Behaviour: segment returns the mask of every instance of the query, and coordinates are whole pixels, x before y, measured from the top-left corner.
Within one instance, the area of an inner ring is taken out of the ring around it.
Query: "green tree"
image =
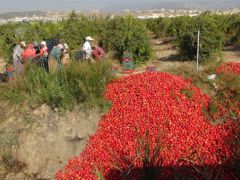
[[[105,48],[108,50],[113,50],[116,58],[120,59],[125,51],[128,51],[133,53],[135,61],[138,63],[141,63],[147,61],[151,56],[152,50],[151,48],[149,39],[147,35],[147,30],[144,22],[134,17],[130,16],[118,16],[114,18],[109,18],[107,21],[106,27],[105,28],[106,30],[102,35],[100,40]]]

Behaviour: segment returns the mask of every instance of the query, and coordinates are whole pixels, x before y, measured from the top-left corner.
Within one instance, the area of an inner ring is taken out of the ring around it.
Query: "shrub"
[[[56,23],[50,22],[30,22],[16,23],[1,25],[0,32],[0,55],[5,57],[6,61],[11,61],[12,48],[21,40],[31,43],[35,41],[40,41],[44,39],[55,38],[59,38],[61,43],[68,43],[70,48],[70,53],[77,50],[80,50],[85,39],[85,37],[91,35],[102,44],[106,51],[114,51],[115,57],[121,59],[124,51],[129,51],[133,52],[135,60],[138,62],[143,62],[149,59],[151,55],[151,49],[144,22],[141,21],[136,18],[129,16],[124,16],[112,18],[108,17],[105,18],[101,17],[77,15],[73,12],[72,12],[67,19]]]
[[[11,53],[14,46],[20,39],[19,35],[17,38],[17,35],[14,30],[17,26],[17,24],[8,23],[10,24],[5,24],[0,26],[1,27],[0,30],[0,56],[3,57],[9,61],[11,61]]]
[[[54,74],[50,74],[33,64],[26,64],[24,76],[21,80],[16,81],[11,84],[1,85],[0,87],[2,91],[1,92],[0,99],[15,100],[11,98],[17,96],[22,101],[27,100],[31,104],[39,104],[46,103],[54,107],[58,107],[66,109],[70,109],[76,104],[85,104],[85,108],[95,106],[102,102],[102,93],[104,92],[104,88],[105,84],[109,82],[112,78],[110,61],[105,61],[92,64],[85,63],[79,64],[73,63]]]
[[[196,59],[197,43],[197,31],[199,30],[201,34],[200,35],[200,49],[199,53],[201,61],[210,59],[214,53],[219,52],[222,50],[224,39],[224,32],[219,29],[218,23],[213,17],[207,14],[202,14],[202,15],[194,19],[193,20],[189,28],[185,31],[179,36],[178,35],[178,40],[180,47],[180,51],[182,55],[184,60],[189,60]]]
[[[209,12],[205,12],[196,17],[182,16],[169,19],[170,18],[162,18],[146,20],[147,26],[149,29],[155,33],[157,37],[172,36],[176,37],[176,43],[179,48],[183,60],[191,60],[196,59],[197,43],[197,35],[198,29],[200,32],[200,59],[201,61],[205,60],[209,60],[214,54],[220,52],[222,49],[224,41],[224,37],[230,36],[238,34],[237,31],[237,25],[232,22],[237,22],[232,14],[232,16],[226,15],[220,15],[212,14]],[[227,30],[231,27],[235,27],[232,33],[227,33],[231,30]]]
[[[98,40],[100,35],[104,29],[103,28],[105,23],[105,19],[100,17],[98,18],[94,16],[87,17],[82,15],[78,16],[73,14],[71,14],[67,20],[60,23],[63,24],[63,29],[60,33],[60,37],[63,41],[68,43],[70,48],[72,51],[76,50],[80,50],[85,40],[85,37],[90,35],[94,37],[94,39]]]
[[[153,19],[151,18],[146,20],[147,28],[153,32],[156,36],[156,38],[165,37],[170,35],[168,33],[169,27],[172,23],[172,20],[169,18],[165,18],[159,17],[161,18]]]
[[[116,58],[121,59],[123,54],[123,52],[127,51],[132,52],[134,56],[134,60],[138,63],[146,62],[151,56],[152,50],[150,44],[150,42],[147,35],[147,30],[143,21],[131,16],[118,16],[116,17],[111,19],[107,19],[106,30],[101,37],[101,42],[105,48],[109,50],[113,50]]]
[[[234,14],[228,17],[227,22],[226,39],[228,41],[233,44],[238,44],[240,40],[240,13],[236,14]]]
[[[194,18],[187,16],[181,16],[179,17],[173,18],[171,23],[168,28],[167,31],[170,37],[171,36],[178,37],[182,36],[182,35],[190,30],[191,30],[191,26],[192,26],[194,22]]]

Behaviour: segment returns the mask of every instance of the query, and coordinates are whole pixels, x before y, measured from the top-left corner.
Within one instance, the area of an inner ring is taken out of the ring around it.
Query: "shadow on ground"
[[[182,58],[180,54],[171,54],[171,55],[158,58],[159,61],[168,62],[175,62],[182,61]]]
[[[240,53],[240,45],[235,45],[233,46],[228,46],[224,48],[224,51],[234,51],[232,52],[239,51]]]
[[[106,179],[120,179],[118,180],[124,179],[147,180],[170,179],[184,180],[207,179],[211,179],[236,180],[240,178],[240,172],[239,165],[234,164],[228,165],[230,164],[227,164],[223,165],[215,165],[209,166],[211,165],[195,166],[187,166],[165,167],[153,167],[149,166],[144,168],[135,168],[122,170],[116,169],[112,169],[108,175],[107,175]]]

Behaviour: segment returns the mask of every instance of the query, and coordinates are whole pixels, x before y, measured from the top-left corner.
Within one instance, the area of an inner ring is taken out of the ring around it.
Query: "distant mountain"
[[[1,14],[0,15],[0,19],[10,19],[16,17],[30,17],[34,15],[39,16],[46,16],[47,14],[47,12],[39,11],[26,11],[22,12],[9,12]]]

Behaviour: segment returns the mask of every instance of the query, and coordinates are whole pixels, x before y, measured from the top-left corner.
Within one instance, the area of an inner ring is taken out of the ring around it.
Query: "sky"
[[[180,8],[214,8],[218,9],[223,8],[240,8],[240,0],[0,0],[0,13],[6,12],[17,11],[33,11],[38,10],[42,11],[59,10],[97,10],[114,11],[126,9],[132,9],[136,10],[158,8],[175,8],[173,9]]]

